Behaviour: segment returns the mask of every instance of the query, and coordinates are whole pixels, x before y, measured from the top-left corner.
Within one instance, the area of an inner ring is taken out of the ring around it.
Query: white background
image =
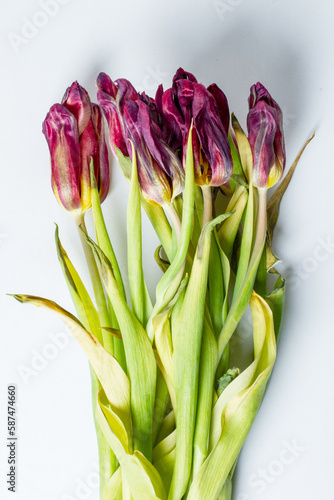
[[[69,336],[60,320],[50,313],[14,301],[7,293],[29,293],[47,297],[74,311],[58,264],[54,244],[54,222],[59,223],[62,242],[81,273],[85,276],[83,258],[71,217],[59,207],[51,192],[48,149],[41,131],[41,124],[50,106],[60,100],[67,86],[77,79],[95,99],[95,77],[103,70],[113,78],[128,77],[138,89],[153,93],[161,80],[167,89],[178,66],[194,73],[205,86],[215,81],[227,94],[231,109],[245,125],[249,87],[259,80],[267,87],[284,111],[287,157],[289,165],[306,139],[316,130],[316,136],[304,155],[283,202],[273,248],[283,261],[281,268],[287,278],[287,307],[277,362],[267,395],[243,450],[236,475],[234,500],[329,500],[333,498],[334,336],[333,328],[334,214],[332,193],[334,184],[333,135],[333,2],[310,0],[235,0],[103,1],[74,0],[46,2],[54,10],[47,15],[37,0],[1,2],[1,147],[0,298],[1,302],[0,469],[0,498],[23,500],[97,500],[96,473],[97,457],[91,411],[88,365],[78,345]],[[104,211],[123,273],[126,267],[125,220],[127,185],[114,164],[110,196],[104,204]],[[6,386],[11,383],[18,385],[18,490],[15,496],[6,491]],[[156,238],[145,219],[145,261],[151,292],[160,274],[153,261]],[[50,334],[63,338],[64,346],[57,347]],[[296,449],[295,455],[283,452],[289,446]]]

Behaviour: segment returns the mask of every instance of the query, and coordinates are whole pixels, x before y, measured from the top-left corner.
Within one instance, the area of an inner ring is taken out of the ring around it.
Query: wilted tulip
[[[247,118],[248,137],[253,156],[253,184],[259,188],[269,188],[278,182],[282,175],[284,170],[286,158],[283,131],[283,122],[281,109],[278,105],[272,98],[264,86],[259,82],[250,88],[249,106],[250,109]]]
[[[107,120],[109,131],[109,136],[110,146],[114,154],[116,155],[115,146],[121,151],[123,155],[128,156],[128,148],[127,148],[122,117],[124,105],[128,100],[136,101],[138,98],[138,94],[130,82],[125,79],[119,79],[115,82],[112,81],[108,75],[104,73],[100,73],[96,81],[98,89],[97,95],[98,101],[104,113]]]
[[[110,145],[116,155],[115,146],[122,151],[123,155],[132,157],[132,143],[136,154],[139,182],[143,195],[149,202],[161,205],[168,203],[183,190],[184,173],[179,159],[163,139],[162,132],[160,127],[161,117],[153,99],[145,94],[139,94],[128,80],[119,79],[114,82],[105,74],[101,73],[97,78],[98,92],[98,100],[104,112],[109,125],[109,131]]]
[[[129,144],[128,149],[130,156],[132,156],[132,142],[137,158],[138,172],[138,176],[142,192],[146,199],[159,205],[163,205],[172,201],[183,189],[184,177],[184,173],[180,162],[178,158],[162,139],[161,132],[159,128],[152,118],[150,113],[150,109],[141,99],[136,102],[128,101],[124,107],[124,116],[125,134]]]
[[[227,100],[222,91],[214,84],[207,89],[203,85],[198,83],[194,76],[180,68],[174,77],[172,88],[163,93],[159,99],[161,103],[161,108],[167,131],[163,133],[177,146],[180,141],[185,152],[189,129],[193,121],[193,142],[195,177],[196,184],[202,185],[220,186],[228,181],[232,173],[232,160],[227,136],[229,123],[229,114]]]
[[[57,199],[65,210],[78,214],[83,213],[91,207],[91,193],[90,164],[92,159],[101,202],[106,198],[109,188],[109,173],[108,152],[104,136],[102,113],[98,105],[91,103],[87,92],[76,82],[66,91],[61,104],[56,104],[52,106],[43,123],[43,132],[48,143],[51,156],[52,177],[52,188]]]

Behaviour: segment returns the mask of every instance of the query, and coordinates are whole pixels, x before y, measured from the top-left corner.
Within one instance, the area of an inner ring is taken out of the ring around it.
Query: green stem
[[[239,291],[245,279],[246,274],[249,267],[249,263],[251,254],[252,244],[253,239],[254,199],[253,186],[250,181],[249,188],[249,194],[248,198],[242,239],[240,253],[233,296],[233,300]]]
[[[203,215],[202,228],[209,222],[212,220],[212,190],[211,186],[202,186],[201,189],[202,189],[203,199]]]
[[[201,466],[207,457],[209,445],[209,438],[212,406],[213,402],[213,395],[215,372],[217,353],[217,343],[213,332],[206,318],[204,321],[203,335],[201,349],[200,368],[200,372],[198,394],[198,405],[196,417],[196,423],[193,448],[194,448],[193,466],[192,473],[192,479],[196,476]]]
[[[181,222],[178,214],[174,206],[170,203],[171,204],[166,204],[164,208],[168,215],[169,215],[176,233],[177,240],[178,244],[180,242],[181,230]]]
[[[99,464],[100,486],[100,498],[103,499],[105,489],[111,477],[116,470],[118,466],[117,460],[101,430],[96,414],[97,394],[101,387],[101,385],[92,367],[90,365],[92,395],[93,409],[94,423],[96,431],[98,448]]]
[[[266,235],[266,199],[267,189],[258,189],[259,199],[259,204],[257,230],[255,241],[251,257],[250,258],[248,268],[246,272],[244,280],[233,299],[230,310],[218,339],[218,364],[226,346],[234,332],[246,309],[252,292],[258,268],[265,243]]]

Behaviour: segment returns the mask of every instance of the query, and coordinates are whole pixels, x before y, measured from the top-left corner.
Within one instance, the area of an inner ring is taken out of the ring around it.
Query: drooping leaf
[[[307,140],[295,159],[292,165],[280,184],[277,188],[275,192],[270,199],[268,203],[267,212],[267,231],[269,243],[271,244],[274,229],[278,219],[280,204],[284,194],[288,187],[296,168],[301,157],[305,149],[315,136],[315,131],[311,137]]]
[[[40,297],[25,295],[13,295],[17,300],[23,303],[30,303],[36,306],[51,310],[61,317],[83,349],[104,389],[111,406],[113,410],[124,426],[126,433],[131,436],[132,431],[130,411],[130,386],[128,378],[114,357],[107,352],[93,335],[89,333],[77,319],[70,313],[54,302]]]
[[[265,300],[253,292],[250,303],[253,319],[254,346],[255,358],[254,362],[245,372],[252,367],[252,376],[250,380],[250,385],[246,385],[241,391],[228,400],[221,416],[221,433],[219,438],[189,489],[188,500],[201,500],[205,498],[217,498],[220,493],[237,458],[254,420],[263,398],[266,388],[276,357],[276,343],[275,339],[273,315]],[[221,393],[222,400],[228,391],[233,392],[233,385],[239,385],[243,374],[241,374]],[[243,377],[243,382],[247,381],[247,377]]]
[[[182,498],[187,488],[192,465],[192,446],[194,434],[196,413],[200,351],[202,335],[210,250],[211,237],[213,228],[231,214],[223,214],[207,224],[203,229],[200,237],[188,285],[186,290],[182,307],[177,320],[176,327],[173,331],[173,338],[175,366],[176,399],[177,411],[177,437],[175,465],[170,492],[170,499]]]
[[[79,275],[73,265],[66,252],[62,246],[59,237],[59,232],[58,227],[56,224],[55,239],[57,252],[59,261],[78,316],[80,320],[88,331],[90,331],[102,344],[102,337],[99,317],[95,307]]]
[[[232,113],[231,119],[232,125],[237,143],[238,147],[238,151],[240,156],[242,168],[246,178],[250,183],[252,177],[253,161],[252,152],[247,137],[234,114]]]
[[[140,500],[144,499],[153,500],[166,500],[167,498],[164,487],[158,472],[153,466],[141,453],[137,452],[133,454],[127,451],[119,437],[115,431],[118,427],[117,422],[113,413],[107,405],[102,391],[99,392],[99,402],[97,412],[97,417],[101,428],[106,438],[114,452],[119,462],[123,473],[132,495],[133,500]]]
[[[121,468],[119,467],[116,471],[111,477],[106,486],[102,500],[123,500],[122,497],[122,481]]]
[[[152,451],[152,427],[156,381],[156,364],[152,347],[146,332],[127,304],[114,277],[110,264],[101,250],[87,235],[87,240],[93,251],[102,280],[115,312],[120,328],[122,335],[131,387],[131,409],[133,418],[135,442],[135,448],[144,453],[149,457]]]

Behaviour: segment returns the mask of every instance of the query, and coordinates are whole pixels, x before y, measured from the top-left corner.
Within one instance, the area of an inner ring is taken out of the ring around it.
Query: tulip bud
[[[135,101],[138,99],[138,94],[131,84],[131,83],[124,79],[120,79],[115,82],[112,81],[109,76],[104,73],[99,73],[97,80],[98,91],[97,94],[98,101],[105,115],[109,129],[109,135],[110,147],[117,158],[116,147],[121,151],[124,156],[129,156],[124,130],[124,126],[122,118],[123,108],[128,99]]]
[[[262,84],[258,83],[250,88],[249,106],[250,110],[247,117],[248,138],[253,157],[253,184],[259,188],[269,188],[278,182],[282,175],[284,170],[286,158],[283,131],[283,122],[281,109]]]
[[[106,198],[109,188],[109,173],[108,152],[104,136],[102,114],[98,105],[91,103],[87,92],[76,82],[66,91],[61,104],[56,104],[52,106],[43,123],[43,132],[48,143],[51,157],[51,170],[52,188],[57,199],[64,209],[77,214],[83,213],[91,207],[91,196],[90,163],[92,159],[101,202]]]

